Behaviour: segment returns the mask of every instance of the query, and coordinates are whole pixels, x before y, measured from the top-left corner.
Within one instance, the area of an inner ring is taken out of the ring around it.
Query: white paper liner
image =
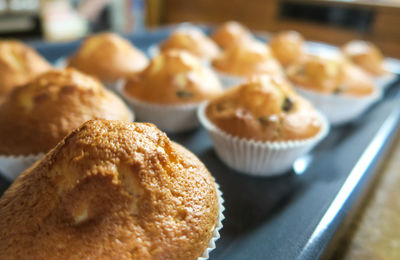
[[[322,113],[317,113],[321,123],[321,129],[315,137],[303,140],[275,142],[264,142],[235,137],[223,131],[216,126],[206,117],[205,111],[208,103],[204,102],[199,108],[198,113],[199,120],[208,132],[213,141],[216,152],[219,158],[228,166],[240,172],[255,176],[271,176],[283,174],[291,168],[296,159],[306,154],[323,139],[327,136],[330,127],[328,121]]]
[[[398,75],[391,73],[389,73],[383,76],[375,77],[374,76],[374,81],[377,86],[382,89],[385,89],[390,86],[390,84],[394,82],[396,80],[397,76]]]
[[[296,91],[301,95],[307,99],[317,108],[323,113],[324,113],[332,125],[338,125],[346,123],[354,120],[358,118],[364,112],[374,103],[379,100],[382,96],[382,91],[380,88],[376,87],[371,95],[364,97],[357,97],[341,95],[324,94],[309,90],[300,87],[296,87]]]
[[[210,252],[216,248],[216,242],[220,237],[219,231],[221,230],[223,226],[222,222],[225,218],[223,214],[223,213],[225,209],[223,205],[224,199],[223,201],[222,193],[220,189],[220,186],[215,182],[216,189],[218,198],[218,203],[219,213],[217,222],[213,232],[212,238],[211,239],[206,250],[203,252],[202,256],[197,259],[200,260],[205,260],[209,258],[209,256]]]
[[[218,71],[214,69],[214,70],[216,73],[222,84],[222,85],[225,89],[242,84],[243,83],[246,81],[246,77],[237,76],[231,75],[221,72]]]
[[[153,123],[160,129],[168,133],[179,133],[194,129],[199,126],[199,122],[196,114],[198,107],[201,103],[186,104],[174,105],[169,105],[153,104],[141,101],[130,96],[124,92],[124,88],[123,84],[119,84],[117,88],[118,91],[122,96],[132,107],[135,112],[135,114],[140,121]]]
[[[0,155],[0,173],[10,181],[14,181],[20,174],[21,173],[32,165],[42,157],[45,155],[43,154],[38,154],[34,155],[28,155],[10,156]]]

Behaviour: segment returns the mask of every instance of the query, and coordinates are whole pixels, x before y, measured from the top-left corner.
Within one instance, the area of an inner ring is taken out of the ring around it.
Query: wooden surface
[[[344,236],[340,239],[334,254],[330,259],[359,260],[369,259],[384,260],[395,260],[400,259],[400,162],[400,135],[398,135],[380,170],[380,175],[374,188],[370,193],[362,209],[352,221]]]

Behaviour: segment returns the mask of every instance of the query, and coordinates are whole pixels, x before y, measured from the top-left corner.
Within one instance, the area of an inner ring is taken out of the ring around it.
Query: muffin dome
[[[17,41],[0,41],[0,99],[6,95],[13,87],[27,83],[29,81],[36,76],[49,70],[53,67],[32,48]]]
[[[253,38],[250,31],[240,23],[234,21],[230,21],[225,23],[218,28],[217,29],[212,36],[212,38],[221,48],[226,49],[231,46],[239,42],[243,42],[253,40]]]
[[[248,82],[237,87],[229,90],[219,97],[210,102],[206,108],[206,117],[218,127],[229,134],[243,138],[261,141],[286,141],[304,139],[310,138],[314,136],[320,131],[321,125],[316,112],[310,103],[295,93],[287,82],[281,77],[275,76],[260,75],[251,77]]]
[[[175,31],[160,45],[160,50],[165,51],[175,49],[185,50],[202,59],[211,59],[217,56],[219,52],[218,46],[200,30],[196,28],[182,28]]]
[[[96,77],[105,82],[113,82],[126,77],[131,74],[140,71],[146,67],[148,63],[148,59],[142,52],[137,49],[128,41],[113,33],[102,33],[88,37],[83,43],[75,55],[72,56],[69,60],[69,66]]]
[[[372,79],[367,74],[352,64],[342,59],[332,59],[314,56],[310,56],[305,60],[290,66],[287,71],[288,78],[295,84],[300,87],[309,89],[318,92],[330,94],[338,94],[358,96],[370,95],[375,89]]]
[[[88,120],[97,118],[114,119],[132,121],[132,114],[122,101],[112,93],[104,89],[98,81],[73,69],[67,69],[60,71],[51,71],[41,75],[26,85],[14,89],[0,105],[0,155],[23,155],[44,153],[50,150],[72,130]]]
[[[221,55],[216,59],[214,60],[212,64],[215,69],[221,72],[237,76],[248,76],[254,74],[262,73],[273,74],[281,74],[283,73],[280,65],[277,60],[273,57],[269,48],[262,43],[254,41],[249,42],[237,44],[228,49]]]
[[[273,54],[279,61],[283,66],[287,66],[292,63],[301,58],[305,55],[305,43],[304,39],[301,34],[295,31],[285,31],[275,34],[269,44]]]
[[[363,41],[356,40],[350,42],[346,44],[342,47],[342,52],[347,58],[367,72],[375,76],[379,76],[383,75],[387,73],[383,66],[384,57],[381,51],[372,43]]]
[[[0,200],[0,259],[22,259],[28,256],[33,259],[197,259],[207,247],[218,218],[218,200],[213,179],[203,164],[192,154],[184,148],[172,142],[152,124],[130,123],[119,121],[94,120],[86,123],[70,134],[40,161],[21,175],[4,194]]]
[[[131,77],[125,86],[125,93],[140,100],[158,104],[172,104],[195,103],[214,97],[223,91],[218,79],[215,74],[198,59],[187,51],[177,50],[171,50],[162,53],[153,59],[148,67],[143,71]]]

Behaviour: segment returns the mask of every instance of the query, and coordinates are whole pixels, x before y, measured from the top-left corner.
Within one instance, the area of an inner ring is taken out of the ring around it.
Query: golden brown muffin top
[[[208,119],[221,129],[229,134],[243,138],[260,141],[286,141],[307,139],[315,136],[321,130],[321,123],[315,110],[310,103],[295,93],[291,87],[282,76],[257,75],[250,78],[248,82],[229,90],[219,97],[211,101],[206,108],[206,115]]]
[[[0,200],[0,259],[7,259],[53,259],[197,259],[207,247],[218,219],[218,200],[214,181],[204,165],[189,151],[177,144],[172,142],[152,124],[130,123],[118,121],[94,120],[87,122],[70,134],[41,160],[21,175],[4,194]]]
[[[133,73],[140,71],[146,67],[148,63],[148,59],[141,51],[136,48],[127,40],[121,37],[116,34],[107,32],[89,36],[83,43],[79,49],[69,60],[69,66],[74,67],[83,72],[97,77],[104,82],[113,82],[126,77]]]
[[[181,28],[174,31],[165,41],[160,44],[161,51],[165,51],[175,49],[185,50],[202,59],[211,59],[215,57],[219,54],[219,50],[217,45],[207,36],[200,30],[196,28]]]
[[[241,24],[235,21],[228,21],[223,24],[213,33],[212,38],[222,49],[226,49],[231,46],[239,42],[244,42],[254,40],[250,31],[250,30]]]
[[[26,83],[33,78],[38,75],[51,69],[53,67],[32,48],[20,42],[8,40],[4,41],[0,41],[0,99],[5,97],[12,88]]]
[[[342,53],[349,59],[368,73],[374,76],[381,76],[388,73],[385,69],[383,65],[384,57],[380,49],[376,46],[373,43],[359,40],[355,40],[349,42],[342,47]]]
[[[222,92],[222,88],[216,75],[197,58],[188,52],[176,49],[161,53],[151,61],[150,65],[143,71],[131,77],[125,86],[124,90],[126,94],[140,100],[158,104],[174,104],[197,103],[207,99],[213,98]]]
[[[305,54],[305,43],[304,39],[301,34],[295,31],[283,31],[274,35],[269,44],[273,54],[279,61],[283,66],[287,66],[292,63],[302,58]]]
[[[282,69],[279,63],[272,55],[268,46],[260,42],[254,41],[242,42],[232,46],[226,50],[217,58],[212,63],[213,67],[220,72],[237,76],[248,76],[254,74],[283,74]]]
[[[341,58],[335,58],[337,59],[314,56],[310,56],[300,62],[289,66],[287,70],[287,75],[290,80],[299,87],[309,89],[318,92],[330,94],[335,94],[357,96],[366,96],[372,94],[375,88],[373,81],[366,73],[349,62]]]
[[[26,85],[14,89],[0,105],[0,155],[22,155],[46,153],[71,131],[88,120],[98,118],[132,121],[132,114],[123,102],[114,94],[104,89],[100,82],[73,69],[66,69],[59,71],[52,71],[42,74]]]

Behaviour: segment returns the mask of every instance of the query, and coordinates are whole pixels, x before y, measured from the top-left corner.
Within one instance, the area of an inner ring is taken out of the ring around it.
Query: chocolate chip
[[[287,97],[286,97],[283,103],[282,108],[283,111],[288,112],[293,108],[294,104],[293,100],[291,98]]]
[[[258,120],[260,124],[265,125],[269,124],[270,122],[270,121],[267,117],[263,116],[264,117],[259,117]]]
[[[341,86],[337,86],[337,87],[333,92],[334,95],[338,95],[343,91],[343,87]]]
[[[176,93],[176,95],[180,98],[189,98],[194,96],[194,93],[188,91],[182,90],[178,90]]]

